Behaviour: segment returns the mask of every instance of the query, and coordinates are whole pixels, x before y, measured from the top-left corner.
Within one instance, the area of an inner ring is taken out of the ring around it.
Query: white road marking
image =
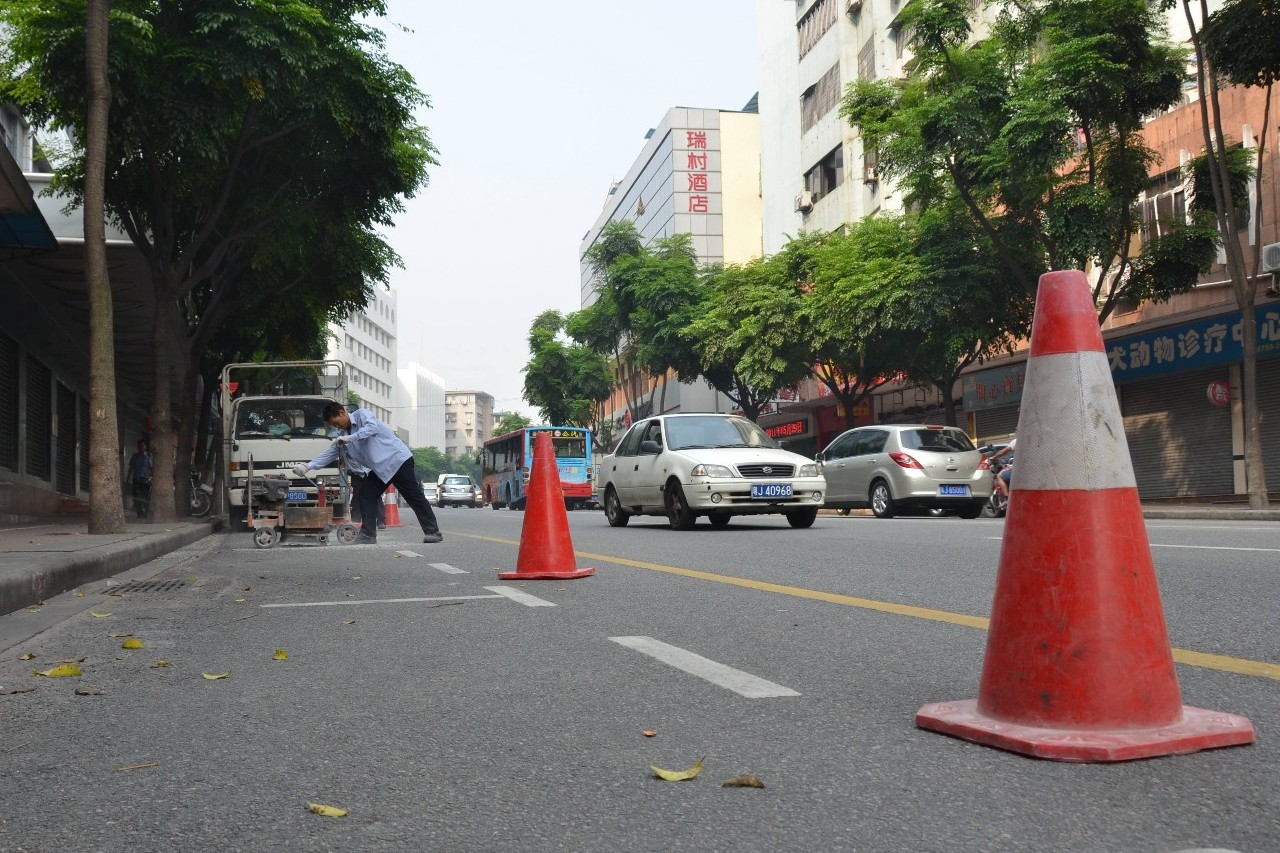
[[[501,598],[506,596],[497,594],[493,595],[485,595],[409,598],[403,598],[376,600],[352,600],[290,603],[264,604],[258,606],[264,608],[287,608],[333,606],[360,604],[413,603],[445,601],[454,601]]]
[[[552,607],[556,606],[554,603],[535,597],[516,588],[504,586],[490,586],[485,588],[496,593],[501,596],[505,597],[529,607]]]
[[[399,550],[395,552],[395,553],[401,556],[406,557],[420,557],[423,556],[419,554],[410,550]]]
[[[676,668],[711,682],[748,698],[766,698],[802,695],[796,691],[729,667],[678,647],[667,644],[645,636],[611,637],[611,641],[653,657]]]
[[[450,574],[464,574],[469,572],[446,563],[431,563],[430,565],[434,568],[442,572]]]

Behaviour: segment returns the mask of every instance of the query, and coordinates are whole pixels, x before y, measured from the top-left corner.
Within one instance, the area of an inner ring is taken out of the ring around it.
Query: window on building
[[[858,75],[860,80],[869,81],[877,80],[875,58],[875,46],[873,37],[869,37],[859,51],[858,62]]]
[[[839,6],[837,0],[818,0],[797,24],[798,46],[799,57],[803,58],[837,21]]]
[[[1144,242],[1166,235],[1172,231],[1175,225],[1186,223],[1186,196],[1185,187],[1180,170],[1171,170],[1154,178],[1145,193],[1142,202],[1142,233]]]
[[[840,97],[839,63],[836,63],[822,77],[802,94],[801,113],[802,133],[807,131],[838,105]]]
[[[843,144],[834,149],[805,174],[805,187],[811,194],[815,202],[834,190],[844,182],[843,150]]]

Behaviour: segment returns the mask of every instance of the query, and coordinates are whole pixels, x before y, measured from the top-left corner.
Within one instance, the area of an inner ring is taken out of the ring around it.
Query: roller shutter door
[[[1269,492],[1273,495],[1280,493],[1280,359],[1272,359],[1258,362],[1258,400],[1260,412],[1262,444],[1266,479]]]
[[[52,442],[51,438],[52,418],[52,375],[49,369],[28,354],[26,362],[26,456],[26,475],[45,481],[51,480]]]
[[[0,418],[0,466],[15,472],[19,469],[19,440],[18,429],[19,421],[16,415],[20,410],[19,384],[20,362],[18,343],[7,335],[0,333],[0,406],[8,415]]]
[[[1008,406],[988,410],[984,410],[976,412],[976,431],[980,445],[990,439],[1007,436],[1016,432],[1020,406]]]
[[[1121,409],[1139,493],[1143,499],[1220,496],[1234,494],[1230,407],[1210,404],[1205,390],[1211,381],[1228,378],[1226,369],[1219,367],[1125,385],[1120,388]]]
[[[76,478],[76,446],[77,442],[76,423],[76,398],[74,392],[58,381],[56,389],[57,422],[58,426],[56,468],[56,491],[70,495],[75,494]]]

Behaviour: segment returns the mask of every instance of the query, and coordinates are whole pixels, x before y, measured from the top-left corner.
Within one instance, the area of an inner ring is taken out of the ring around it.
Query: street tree
[[[1128,299],[1164,300],[1191,289],[1216,252],[1216,235],[1198,223],[1167,223],[1179,238],[1164,244],[1150,231],[1135,255],[1142,224],[1134,204],[1145,189],[1155,156],[1140,136],[1145,118],[1180,101],[1184,51],[1166,41],[1161,9],[1142,0],[1010,0],[984,39],[972,39],[973,5],[965,0],[911,0],[900,17],[914,54],[914,72],[908,80],[859,81],[845,94],[840,113],[860,130],[865,148],[878,153],[880,171],[903,187],[909,207],[922,211],[960,203],[1008,273],[992,286],[1010,283],[1033,296],[1040,274],[1049,269],[1082,269],[1090,276],[1100,322]],[[1144,275],[1157,264],[1171,276]]]
[[[564,316],[555,310],[547,310],[532,321],[528,339],[531,356],[524,369],[524,398],[538,409],[548,425],[591,427],[595,421],[597,404],[607,399],[614,387],[605,357],[588,346],[566,340],[563,334],[566,323]]]
[[[197,287],[234,288],[287,216],[319,216],[337,222],[389,227],[403,200],[423,184],[434,150],[413,112],[427,103],[406,71],[385,57],[382,34],[370,21],[385,12],[383,0],[328,0],[311,4],[289,0],[212,0],[199,4],[157,4],[139,0],[116,0],[112,15],[111,85],[117,101],[110,115],[106,201],[109,218],[126,231],[148,263],[156,309],[153,340],[157,360],[152,409],[155,447],[169,447],[174,417],[185,418],[192,394],[172,392],[173,365],[188,356],[180,341],[186,299]],[[10,0],[0,12],[13,37],[4,64],[4,91],[41,124],[69,130],[73,142],[84,138],[83,31],[75,22],[84,0]],[[173,458],[157,453],[153,501],[158,519],[173,517]],[[83,194],[83,152],[76,147],[55,180],[59,190],[78,202]]]
[[[504,435],[525,428],[532,425],[532,419],[518,412],[508,412],[498,419],[494,429],[494,436]]]
[[[1194,205],[1211,213],[1225,251],[1227,272],[1241,317],[1244,466],[1250,506],[1257,509],[1270,507],[1262,442],[1262,421],[1257,396],[1257,326],[1255,308],[1258,298],[1261,239],[1253,239],[1252,273],[1248,270],[1238,234],[1243,233],[1251,218],[1255,229],[1261,227],[1263,166],[1271,108],[1271,90],[1280,73],[1280,4],[1272,0],[1229,0],[1210,16],[1206,1],[1182,0],[1182,8],[1191,36],[1197,67],[1198,106],[1204,143],[1202,161],[1194,176]],[[1231,144],[1222,120],[1221,89],[1226,85],[1261,86],[1265,92],[1264,114],[1256,147],[1256,166],[1250,167],[1242,162],[1247,153]],[[1247,189],[1241,178],[1251,176],[1256,182],[1256,208],[1250,218]]]

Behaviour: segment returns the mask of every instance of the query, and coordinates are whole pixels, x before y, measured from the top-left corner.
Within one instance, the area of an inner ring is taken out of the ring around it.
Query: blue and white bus
[[[484,445],[482,487],[486,502],[493,508],[523,509],[526,495],[526,484],[533,462],[534,439],[539,432],[550,432],[560,480],[560,487],[567,509],[581,508],[591,503],[593,490],[592,439],[590,430],[581,427],[542,426],[524,428],[486,441]]]

